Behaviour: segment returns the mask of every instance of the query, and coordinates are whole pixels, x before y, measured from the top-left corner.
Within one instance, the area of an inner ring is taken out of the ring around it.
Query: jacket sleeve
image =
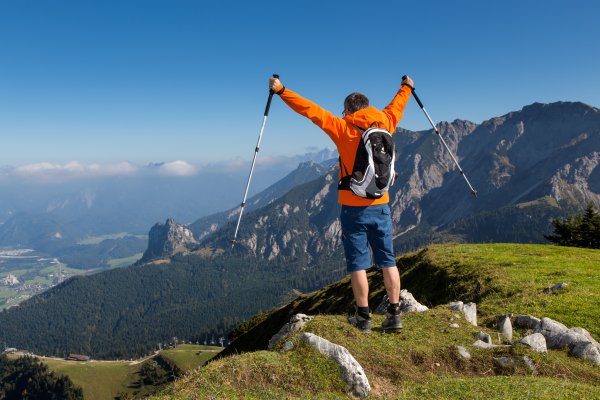
[[[403,85],[398,91],[394,98],[391,102],[382,112],[387,116],[389,122],[388,131],[393,134],[399,122],[403,115],[403,112],[410,98],[411,93],[411,89],[407,86]]]
[[[280,96],[285,103],[296,112],[308,118],[315,124],[325,131],[332,140],[337,145],[340,140],[340,133],[344,131],[347,127],[347,122],[340,118],[335,116],[330,112],[311,101],[286,88]]]

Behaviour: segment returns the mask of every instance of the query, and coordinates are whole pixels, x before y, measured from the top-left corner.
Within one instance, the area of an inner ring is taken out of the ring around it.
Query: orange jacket
[[[364,129],[374,126],[386,129],[393,134],[399,121],[402,117],[403,111],[410,97],[411,91],[408,86],[403,85],[389,105],[382,111],[372,107],[362,109],[342,118],[335,116],[330,112],[286,88],[280,96],[285,103],[296,112],[308,118],[315,124],[325,131],[335,144],[340,155],[342,163],[347,171],[351,173],[354,165],[356,153],[362,134],[354,125]],[[357,196],[350,190],[338,190],[338,202],[343,205],[354,206],[365,206],[381,204],[389,203],[389,193],[378,199],[368,199]],[[284,85],[280,85],[275,91],[280,91]],[[343,174],[340,170],[340,180]]]

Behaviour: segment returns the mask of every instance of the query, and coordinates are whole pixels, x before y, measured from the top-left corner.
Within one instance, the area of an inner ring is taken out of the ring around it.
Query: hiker
[[[375,266],[383,271],[384,284],[389,300],[389,305],[382,326],[384,330],[402,330],[399,305],[400,295],[400,279],[393,248],[392,223],[388,193],[377,199],[360,197],[349,190],[338,189],[338,201],[342,206],[340,218],[347,270],[351,275],[351,282],[357,308],[354,316],[349,317],[348,321],[362,331],[371,332],[371,316],[368,302],[369,286],[366,271],[372,263],[369,245],[372,251]],[[340,158],[340,181],[344,178],[342,170],[352,172],[358,147],[362,139],[362,131],[372,127],[383,128],[393,134],[406,106],[414,85],[411,77],[405,76],[402,81],[401,87],[389,105],[382,111],[369,106],[369,99],[362,93],[353,93],[347,96],[344,102],[343,118],[337,116],[283,86],[277,77],[270,78],[269,87],[275,93],[293,110],[309,119],[327,133],[336,145]]]

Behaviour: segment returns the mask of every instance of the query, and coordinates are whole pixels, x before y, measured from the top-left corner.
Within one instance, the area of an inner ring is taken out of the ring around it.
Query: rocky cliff
[[[188,251],[192,247],[197,244],[192,232],[189,228],[179,224],[173,219],[168,219],[164,224],[156,223],[149,232],[149,238],[148,247],[143,256],[140,262],[146,262],[160,258],[167,258],[179,253]]]
[[[407,251],[432,242],[455,241],[486,242],[492,241],[545,242],[543,235],[549,233],[551,219],[583,208],[590,202],[600,206],[600,110],[582,103],[559,102],[550,104],[532,104],[520,110],[476,124],[461,120],[440,123],[437,127],[480,196],[474,198],[450,157],[432,130],[416,132],[398,129],[395,135],[397,150],[396,170],[399,176],[390,192],[396,251]],[[339,207],[337,203],[337,164],[317,179],[294,188],[278,199],[245,215],[239,234],[240,252],[247,252],[270,259],[277,257],[304,257],[310,266],[323,256],[330,256],[340,251]],[[202,244],[212,248],[227,247],[234,227],[230,223],[205,238]]]

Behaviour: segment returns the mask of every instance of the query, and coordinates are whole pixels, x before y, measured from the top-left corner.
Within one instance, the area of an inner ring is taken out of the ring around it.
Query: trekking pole
[[[477,198],[477,191],[473,187],[466,176],[464,172],[460,166],[456,158],[451,151],[432,120],[415,91],[415,89],[411,87],[412,94],[433,128],[435,132],[450,155],[452,159],[456,165],[461,175],[462,175],[470,189],[472,194]],[[406,77],[406,75],[402,77],[403,81]]]
[[[240,211],[234,235],[234,237],[231,242],[233,248],[237,242],[236,238],[237,238],[238,231],[240,224],[246,201],[253,172],[263,133],[265,125],[269,111],[274,91],[271,89],[269,92],[268,100],[266,106],[260,131],[251,166],[242,202],[240,207]],[[279,75],[273,74],[273,78],[279,78]]]

